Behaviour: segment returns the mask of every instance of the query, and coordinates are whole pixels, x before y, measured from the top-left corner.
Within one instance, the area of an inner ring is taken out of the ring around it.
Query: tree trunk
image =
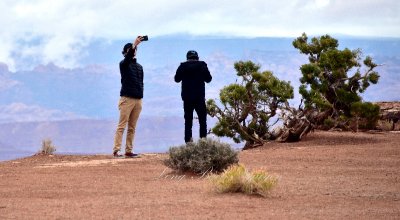
[[[330,114],[330,110],[323,112],[319,113],[313,110],[298,110],[291,108],[287,110],[289,110],[294,117],[289,119],[287,119],[286,126],[280,134],[276,140],[280,142],[295,142],[299,141],[310,132],[314,130],[315,126],[319,124],[325,120]]]
[[[256,143],[248,141],[245,143],[245,145],[242,150],[246,150],[259,147],[263,145],[263,143]]]
[[[309,121],[305,120],[301,120],[296,123],[296,125],[291,128],[286,128],[282,133],[276,140],[280,142],[296,142],[301,140],[303,136],[307,135],[312,129],[313,131],[313,126]]]

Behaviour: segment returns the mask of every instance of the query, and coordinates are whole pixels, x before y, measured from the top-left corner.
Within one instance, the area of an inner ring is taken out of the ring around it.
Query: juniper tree
[[[338,40],[326,35],[319,37],[313,37],[309,43],[307,35],[305,33],[293,41],[293,46],[298,49],[300,53],[308,55],[309,63],[302,65],[300,68],[302,75],[300,79],[301,85],[298,92],[304,97],[305,109],[311,109],[318,112],[318,117],[314,117],[314,122],[318,125],[324,124],[329,127],[348,127],[353,118],[357,115],[357,121],[360,117],[367,120],[372,119],[366,124],[373,124],[379,114],[379,107],[375,106],[370,103],[364,103],[360,95],[372,84],[376,84],[379,79],[379,74],[374,70],[377,65],[373,62],[371,57],[367,56],[363,61],[364,66],[360,63],[362,54],[360,49],[352,50],[346,48],[342,50],[338,49]]]
[[[271,128],[278,120],[277,114],[279,109],[287,103],[287,100],[293,98],[293,88],[288,81],[282,81],[275,77],[272,72],[268,71],[260,72],[260,66],[250,61],[245,62],[241,61],[235,63],[234,67],[239,78],[240,83],[231,84],[223,88],[220,92],[220,101],[221,107],[217,105],[215,100],[211,99],[207,101],[207,108],[208,112],[212,117],[216,117],[218,121],[214,128],[212,128],[212,132],[218,136],[226,136],[232,138],[236,142],[246,141],[245,148],[248,148],[263,144],[265,141],[275,139],[276,135]],[[271,123],[270,119],[274,119]]]

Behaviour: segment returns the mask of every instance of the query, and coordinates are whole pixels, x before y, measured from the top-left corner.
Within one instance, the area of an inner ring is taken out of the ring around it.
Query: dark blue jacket
[[[207,64],[203,61],[192,60],[188,60],[188,61],[181,63],[177,70],[174,78],[177,83],[182,82],[181,90],[181,94],[182,100],[186,101],[186,100],[190,101],[195,100],[205,100],[205,82],[209,83],[213,79],[208,69]]]
[[[121,85],[120,96],[124,96],[133,98],[142,99],[143,97],[143,86],[144,88],[143,79],[144,75],[142,66],[138,63],[137,63],[136,59],[133,59],[133,50],[131,49],[125,57],[120,63],[121,83]]]

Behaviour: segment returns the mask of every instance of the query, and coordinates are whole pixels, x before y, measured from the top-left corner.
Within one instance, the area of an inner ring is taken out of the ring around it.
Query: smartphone
[[[148,36],[146,35],[141,37],[141,41],[148,41]]]

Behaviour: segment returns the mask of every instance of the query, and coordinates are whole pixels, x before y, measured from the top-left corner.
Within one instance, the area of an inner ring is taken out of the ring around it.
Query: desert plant
[[[229,144],[220,142],[220,141],[209,138],[203,138],[195,142],[190,142],[185,145],[180,146],[176,147],[171,147],[169,150],[169,157],[164,162],[165,165],[173,169],[177,170],[181,172],[192,172],[198,174],[209,172],[221,172],[232,164],[237,163],[238,161],[238,154]]]
[[[217,174],[210,176],[210,180],[214,187],[217,191],[222,193],[231,192],[235,193],[240,192],[247,194],[254,194],[264,196],[277,184],[278,178],[274,176],[270,175],[266,172],[261,170],[250,172],[247,170],[243,164],[240,164],[231,166],[221,174],[217,175]]]
[[[276,119],[282,107],[286,104],[289,99],[293,98],[293,88],[290,83],[279,79],[270,71],[260,71],[260,66],[250,61],[239,61],[234,64],[239,81],[238,83],[228,85],[221,89],[219,103],[213,99],[207,100],[207,109],[209,115],[218,119],[217,123],[211,131],[216,135],[230,137],[237,143],[242,141],[246,141],[244,149],[246,149],[261,145],[270,140],[277,139],[272,127],[278,121],[270,122]]]
[[[43,140],[42,141],[42,146],[40,152],[42,154],[48,155],[52,155],[56,150],[56,145],[55,147],[52,143],[52,140],[50,139],[45,139]]]
[[[318,118],[318,120],[311,120],[317,125],[328,125],[325,120],[329,118],[332,127],[338,127],[347,128],[354,118],[358,121],[364,118],[368,126],[373,126],[379,117],[379,108],[375,105],[371,103],[364,103],[360,95],[372,84],[378,83],[380,75],[374,70],[378,65],[374,63],[371,57],[367,56],[363,61],[364,66],[360,63],[362,56],[361,49],[351,50],[347,48],[342,50],[338,49],[338,40],[328,35],[317,37],[313,37],[310,42],[305,32],[293,42],[293,46],[300,51],[300,53],[308,55],[309,63],[302,65],[300,68],[302,75],[300,79],[301,84],[299,91],[304,100],[306,109],[319,113],[314,118]]]
[[[376,105],[364,103],[360,95],[372,84],[378,83],[379,78],[379,74],[374,70],[378,65],[374,63],[371,57],[367,56],[363,61],[364,66],[360,61],[362,56],[361,49],[351,50],[347,48],[340,50],[339,45],[337,40],[328,35],[317,37],[313,37],[310,42],[305,32],[302,35],[293,41],[293,46],[300,51],[300,53],[308,55],[309,63],[302,65],[300,69],[302,76],[300,79],[301,85],[298,92],[302,95],[302,103],[298,109],[287,106],[282,113],[285,126],[281,134],[278,138],[279,141],[299,141],[305,135],[315,128],[324,129],[340,128],[348,130],[352,129],[357,131],[358,126],[368,128],[374,127],[379,116],[379,110]],[[302,107],[303,101],[306,106]]]
[[[351,109],[351,114],[353,117],[353,121],[355,121],[355,128],[357,132],[359,128],[369,129],[373,129],[375,128],[380,117],[380,106],[369,102],[357,102],[352,104]]]

